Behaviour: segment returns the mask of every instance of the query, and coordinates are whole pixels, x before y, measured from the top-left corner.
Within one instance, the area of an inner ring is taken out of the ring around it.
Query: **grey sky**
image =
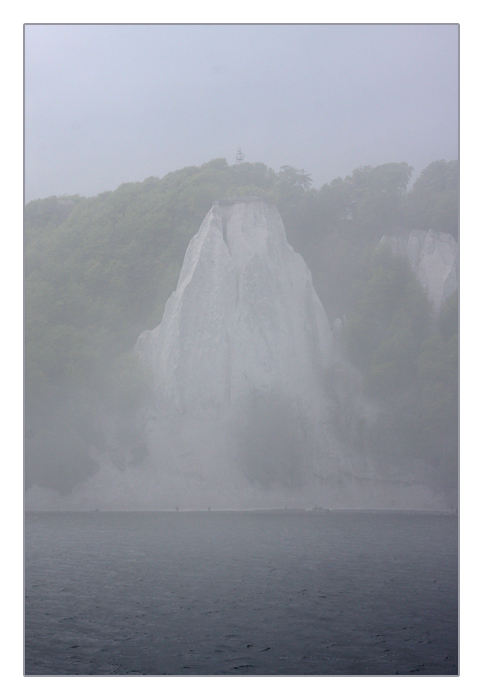
[[[458,157],[458,27],[449,25],[27,25],[25,32],[25,175],[27,200],[63,193],[91,195],[154,175],[161,177],[171,171],[224,156],[231,164],[240,145],[248,162],[263,162],[276,170],[286,164],[310,172],[317,187],[358,167],[405,160],[418,172],[435,159]]]

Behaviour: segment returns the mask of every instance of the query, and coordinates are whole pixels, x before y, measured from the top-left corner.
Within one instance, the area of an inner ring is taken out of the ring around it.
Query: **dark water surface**
[[[25,535],[25,675],[423,675],[458,674],[458,529],[457,516],[431,513],[371,512],[289,512],[205,513],[27,513]]]

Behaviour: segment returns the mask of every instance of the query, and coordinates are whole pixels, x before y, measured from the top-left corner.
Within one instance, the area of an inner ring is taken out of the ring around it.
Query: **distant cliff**
[[[378,419],[362,396],[362,386],[350,366],[334,365],[333,341],[326,313],[313,287],[310,273],[304,261],[287,242],[284,227],[276,207],[256,198],[237,198],[216,202],[188,247],[176,289],[167,304],[161,325],[140,335],[134,351],[153,375],[156,404],[146,421],[146,461],[159,481],[159,499],[172,507],[176,501],[183,507],[279,507],[285,504],[306,507],[312,505],[355,507],[439,507],[442,503],[424,480],[425,467],[421,462],[375,461],[364,451],[356,432]],[[412,252],[412,261],[429,282],[428,292],[440,304],[449,287],[450,272],[439,263],[448,259],[448,249],[430,233],[421,237],[415,232],[404,242],[397,240],[398,253]]]
[[[154,508],[190,504],[245,507],[287,504],[357,507],[438,507],[454,503],[458,463],[458,319],[456,243],[446,234],[458,235],[458,163],[436,162],[426,169],[407,194],[411,168],[404,162],[361,168],[316,190],[306,172],[285,166],[277,174],[259,162],[230,166],[221,158],[209,163],[128,185],[92,198],[54,197],[29,203],[25,211],[26,486],[44,489],[46,499],[59,497],[63,507]],[[385,233],[390,248],[374,253]],[[334,343],[326,321],[334,327]]]
[[[304,261],[287,242],[283,224],[276,207],[261,200],[242,198],[216,203],[205,218],[198,232],[188,247],[176,290],[168,301],[162,322],[156,329],[143,333],[137,341],[135,351],[154,375],[159,404],[165,411],[189,414],[225,407],[253,391],[275,390],[305,401],[313,395],[331,355],[332,339],[327,316],[314,290],[310,273]]]
[[[436,314],[440,311],[442,304],[456,291],[458,284],[458,244],[452,235],[431,230],[427,231],[414,230],[399,236],[383,236],[381,243],[387,243],[394,254],[403,255],[408,259],[414,272],[427,294]]]
[[[154,378],[155,406],[146,421],[147,463],[170,483],[170,493],[161,497],[175,500],[193,507],[248,507],[280,505],[291,499],[303,504],[312,485],[322,436],[317,429],[323,414],[323,377],[332,356],[332,336],[326,313],[313,287],[310,271],[301,256],[288,244],[278,208],[258,198],[236,198],[215,202],[187,250],[176,289],[168,301],[161,325],[140,335],[134,350]]]

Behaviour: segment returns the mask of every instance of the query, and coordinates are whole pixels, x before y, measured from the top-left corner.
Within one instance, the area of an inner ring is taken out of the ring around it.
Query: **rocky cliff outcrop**
[[[282,220],[276,207],[258,199],[237,199],[215,203],[188,247],[176,291],[169,298],[161,325],[140,335],[134,350],[152,374],[156,397],[155,407],[146,421],[146,461],[158,486],[160,502],[171,506],[240,508],[320,505],[350,507],[433,507],[433,494],[410,467],[400,474],[396,465],[385,465],[384,475],[368,457],[353,451],[347,432],[347,403],[345,393],[340,402],[334,400],[335,389],[327,384],[327,370],[334,358],[333,339],[325,311],[314,290],[310,273],[303,259],[288,245]],[[427,270],[431,247],[422,242],[418,263],[421,270]],[[342,427],[333,409],[342,404]],[[358,411],[356,419],[371,419]],[[353,386],[347,394],[353,399]]]
[[[268,505],[282,493],[303,492],[320,448],[320,430],[316,430],[322,419],[324,373],[332,356],[332,336],[326,313],[313,287],[310,271],[301,256],[288,244],[278,208],[254,197],[215,202],[187,250],[177,287],[167,303],[161,325],[153,330],[142,333],[134,350],[153,376],[155,405],[146,423],[147,464],[170,480],[169,488],[181,502],[208,503],[229,507]]]
[[[425,290],[437,314],[445,300],[458,288],[458,244],[452,235],[431,230],[427,231],[414,230],[403,235],[383,237],[381,244],[387,243],[394,254],[403,255],[408,259],[414,272]]]
[[[216,203],[207,215],[187,250],[176,290],[167,303],[162,323],[152,331],[147,331],[138,338],[135,351],[153,374],[160,412],[175,415],[193,415],[222,410],[253,391],[275,391],[305,399],[312,396],[330,357],[332,342],[330,327],[324,309],[314,290],[310,273],[304,261],[287,242],[283,223],[276,207],[261,200],[239,199]]]
[[[37,508],[172,509],[233,509],[286,507],[375,508],[445,508],[444,497],[435,493],[425,475],[426,464],[398,464],[388,457],[380,465],[364,452],[359,433],[374,417],[362,399],[360,376],[338,356],[326,314],[313,288],[311,275],[303,259],[289,246],[282,221],[276,207],[258,199],[237,199],[214,203],[187,249],[176,290],[169,299],[160,326],[141,334],[134,350],[152,377],[155,400],[149,411],[139,417],[143,443],[117,464],[124,453],[117,444],[91,454],[101,469],[56,506],[44,493],[31,494]],[[455,285],[456,255],[453,244],[441,234],[413,232],[404,239],[387,239],[394,252],[407,256],[436,306],[450,293]]]

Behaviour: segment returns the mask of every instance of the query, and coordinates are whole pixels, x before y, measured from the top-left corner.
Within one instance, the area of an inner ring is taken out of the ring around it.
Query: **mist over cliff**
[[[29,204],[27,259],[27,508],[268,508],[272,507],[453,508],[457,501],[457,248],[452,210],[454,164],[433,163],[406,195],[411,170],[405,163],[365,168],[315,191],[306,173],[286,167],[277,175],[259,163],[230,167],[222,160],[207,164],[91,198],[53,198]],[[418,223],[442,224],[443,230],[410,228]],[[48,254],[56,248],[55,264]]]
[[[240,506],[258,502],[274,488],[285,487],[289,498],[296,485],[303,486],[307,470],[312,472],[317,452],[316,429],[322,418],[322,381],[332,353],[332,336],[327,316],[313,288],[311,274],[300,255],[289,245],[277,207],[254,197],[215,203],[188,247],[175,293],[169,298],[161,325],[140,335],[135,350],[145,367],[152,372],[156,396],[154,410],[147,424],[147,449],[152,467],[198,476],[197,499],[189,505]],[[267,494],[251,492],[265,485]]]
[[[177,287],[167,303],[162,323],[154,331],[147,331],[138,338],[135,350],[154,375],[156,389],[164,412],[180,415],[218,411],[252,392],[263,391],[279,391],[293,397],[310,397],[320,382],[331,353],[332,339],[327,316],[314,290],[310,272],[302,258],[287,242],[285,230],[277,208],[258,199],[246,198],[217,203],[211,208],[187,250]]]

